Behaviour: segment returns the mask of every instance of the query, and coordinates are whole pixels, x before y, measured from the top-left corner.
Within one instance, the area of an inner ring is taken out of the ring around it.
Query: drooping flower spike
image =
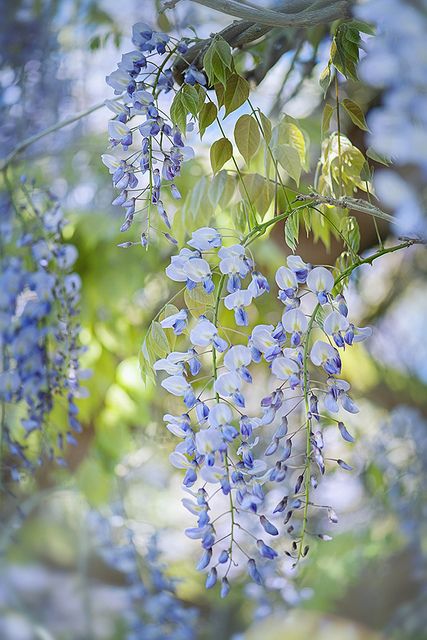
[[[172,67],[175,55],[182,56],[188,49],[188,39],[177,41],[167,34],[154,31],[141,21],[133,26],[132,39],[135,49],[123,55],[117,69],[106,78],[106,82],[114,91],[116,98],[105,103],[114,115],[108,124],[109,143],[112,148],[118,148],[127,155],[123,157],[107,154],[102,155],[102,160],[112,175],[113,186],[120,191],[112,205],[124,208],[124,221],[120,230],[125,233],[132,225],[137,212],[141,213],[143,230],[141,241],[142,246],[148,246],[153,216],[157,217],[158,223],[166,229],[162,234],[173,243],[177,242],[168,231],[171,227],[171,220],[164,206],[166,194],[178,200],[181,195],[175,183],[176,178],[180,175],[182,163],[194,156],[192,148],[185,145],[184,139],[186,132],[179,129],[159,106],[159,96],[172,90],[174,86]],[[192,86],[196,84],[201,87],[206,85],[206,79],[203,73],[191,66],[184,73],[184,83]],[[126,247],[139,243],[125,242],[119,246]],[[128,156],[130,147],[136,150]],[[200,238],[204,237],[201,229]]]
[[[176,398],[182,398],[182,416],[165,415],[166,428],[180,440],[169,459],[175,467],[185,470],[183,484],[190,497],[184,499],[184,505],[196,518],[196,526],[186,529],[186,535],[201,542],[202,552],[197,568],[207,572],[206,587],[210,589],[220,584],[221,597],[226,597],[231,587],[229,571],[233,563],[241,565],[246,553],[246,569],[250,579],[261,585],[266,566],[287,554],[297,562],[307,554],[308,521],[317,508],[327,522],[338,520],[332,507],[317,506],[312,495],[329,463],[325,451],[323,430],[341,411],[354,413],[359,410],[349,395],[350,385],[340,377],[342,368],[340,351],[370,334],[368,328],[358,329],[350,322],[344,296],[332,294],[335,282],[332,272],[324,267],[313,267],[297,256],[290,256],[276,273],[280,304],[277,324],[259,324],[248,329],[250,315],[247,311],[270,286],[242,245],[224,246],[221,234],[210,226],[194,231],[188,245],[172,258],[165,272],[172,280],[185,283],[191,294],[207,288],[216,301],[202,316],[191,319],[185,308],[162,321],[163,327],[179,336],[184,348],[159,360],[153,367],[164,377],[161,384]],[[346,428],[343,415],[337,422],[343,441],[352,442],[353,438]],[[224,502],[222,515],[211,522],[211,503]],[[224,325],[228,310],[235,311],[232,327]],[[340,458],[337,464],[346,471],[351,466]],[[266,375],[270,392],[265,396]],[[320,539],[328,539],[328,534],[319,533]],[[311,384],[312,375],[316,380],[316,389]],[[320,307],[323,315],[315,315]]]

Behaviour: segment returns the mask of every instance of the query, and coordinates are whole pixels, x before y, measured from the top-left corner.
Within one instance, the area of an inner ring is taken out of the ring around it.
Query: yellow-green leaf
[[[243,115],[237,120],[234,131],[234,137],[238,148],[246,163],[248,163],[258,150],[260,142],[260,133],[258,124],[253,116],[247,114]]]
[[[271,122],[267,116],[266,116],[260,111],[258,115],[260,119],[262,128],[263,136],[267,144],[270,142],[272,134],[272,126]]]
[[[172,102],[170,110],[171,119],[173,124],[177,125],[181,132],[185,133],[186,129],[187,114],[188,112],[182,101],[182,97],[179,91],[175,96]]]
[[[181,89],[181,101],[184,107],[187,111],[193,115],[197,115],[199,108],[199,94],[196,88],[190,85],[184,84]]]
[[[249,84],[243,77],[237,74],[231,74],[227,80],[225,87],[224,100],[224,104],[226,111],[225,115],[228,115],[240,107],[246,101],[249,96]]]
[[[209,187],[208,194],[209,199],[213,207],[216,208],[219,204],[223,209],[228,205],[235,191],[235,179],[225,171],[221,170],[215,175]]]
[[[274,148],[275,156],[279,163],[290,177],[294,180],[298,186],[302,170],[300,156],[297,150],[289,144],[281,144]]]
[[[187,307],[193,317],[198,318],[200,315],[205,314],[208,308],[213,308],[215,303],[215,296],[213,293],[207,294],[201,284],[190,290],[185,288],[184,296],[184,300]]]
[[[247,174],[242,176],[242,180],[239,183],[239,189],[242,196],[245,200],[250,202],[256,211],[261,215],[265,214],[269,207],[274,196],[274,184],[259,174]]]
[[[205,131],[215,120],[217,116],[217,109],[216,105],[212,102],[206,102],[202,107],[199,113],[199,129],[201,138],[204,135]]]
[[[218,35],[211,43],[203,58],[203,65],[211,85],[217,80],[223,84],[225,84],[227,77],[232,66],[232,58],[230,45],[225,40]]]
[[[364,115],[362,110],[358,104],[351,100],[346,98],[342,101],[342,105],[344,109],[351,119],[354,124],[362,130],[369,131]]]
[[[165,332],[158,321],[154,321],[151,326],[151,329],[148,338],[148,343],[150,347],[159,357],[163,357],[167,353],[169,349],[169,343],[167,338]]]
[[[332,116],[334,112],[334,108],[328,103],[326,103],[324,108],[323,110],[321,128],[321,138],[323,139],[324,135],[328,132]]]
[[[214,142],[210,150],[210,159],[212,168],[214,173],[217,173],[223,166],[232,156],[233,152],[233,148],[231,142],[226,138],[222,138]]]

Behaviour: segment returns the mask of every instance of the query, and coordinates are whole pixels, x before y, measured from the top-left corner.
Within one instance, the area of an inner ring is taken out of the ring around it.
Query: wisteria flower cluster
[[[139,149],[122,159],[110,154],[103,154],[102,159],[112,175],[113,186],[120,192],[112,204],[124,208],[124,221],[121,227],[122,232],[128,231],[136,214],[142,214],[143,222],[141,245],[148,246],[149,232],[153,228],[152,211],[156,212],[159,222],[170,230],[171,224],[163,203],[165,193],[179,200],[181,195],[175,183],[176,177],[180,175],[182,162],[193,157],[193,149],[185,144],[183,138],[186,132],[179,129],[160,106],[160,97],[174,89],[174,80],[171,65],[174,57],[185,54],[188,48],[188,40],[184,39],[178,41],[167,34],[155,32],[144,23],[136,23],[133,28],[132,42],[136,46],[134,50],[123,55],[117,69],[107,77],[107,82],[121,98],[105,102],[115,115],[108,125],[111,147],[119,147],[126,152],[135,142]],[[184,76],[184,82],[190,85],[206,85],[205,75],[189,65]],[[171,242],[176,242],[167,231],[163,231],[164,236]],[[126,242],[119,245],[125,248],[138,243]]]
[[[277,296],[283,310],[276,324],[257,324],[249,331],[250,316],[257,317],[253,302],[270,292],[270,284],[258,270],[245,242],[227,246],[217,229],[205,227],[194,232],[186,247],[173,257],[165,272],[171,280],[184,283],[190,298],[198,290],[210,301],[204,314],[190,321],[192,308],[184,308],[160,321],[163,328],[185,338],[185,345],[181,351],[173,351],[153,364],[155,370],[166,374],[161,383],[168,392],[183,401],[183,411],[164,415],[166,428],[180,440],[169,459],[173,466],[185,471],[183,483],[186,494],[183,504],[196,519],[195,526],[186,529],[187,537],[200,540],[202,551],[197,570],[207,570],[206,587],[211,588],[220,580],[222,597],[230,591],[229,577],[243,561],[252,580],[260,585],[263,581],[263,562],[279,560],[286,554],[294,564],[307,554],[308,520],[314,510],[334,524],[338,517],[330,505],[316,505],[311,496],[328,464],[338,464],[342,469],[352,470],[344,460],[328,458],[324,447],[323,426],[335,424],[345,442],[354,442],[340,414],[359,411],[349,394],[350,384],[341,377],[341,352],[370,335],[370,328],[357,328],[349,319],[345,296],[334,291],[336,283],[331,270],[322,266],[313,267],[292,254],[276,273]],[[328,534],[310,532],[324,540],[330,539]],[[271,390],[266,396],[260,391],[266,383]],[[291,540],[291,549],[283,539],[285,532]],[[269,379],[265,383],[266,366]],[[234,317],[230,324],[230,310]]]
[[[52,194],[37,192],[23,182],[22,187],[25,204],[14,207],[6,193],[1,193],[0,284],[0,343],[1,355],[0,378],[0,398],[2,417],[2,445],[8,454],[2,457],[12,480],[19,480],[23,471],[31,472],[45,457],[65,465],[63,454],[65,443],[76,445],[75,434],[81,431],[75,399],[85,391],[80,387],[80,378],[84,376],[79,363],[82,348],[79,344],[78,305],[81,285],[79,276],[71,271],[77,256],[77,248],[62,241],[63,215],[56,199]],[[52,413],[61,404],[68,417],[68,424],[64,430],[62,416],[55,422]]]
[[[161,561],[156,536],[149,538],[147,549],[143,552],[138,549],[135,533],[122,515],[116,514],[109,518],[93,511],[90,515],[91,526],[98,543],[98,549],[103,559],[109,566],[123,575],[125,580],[126,605],[124,616],[127,625],[126,640],[164,640],[194,640],[195,636],[196,611],[191,608],[186,608],[176,595],[176,586],[173,580],[167,576]]]
[[[425,208],[426,194],[422,192],[426,177],[427,113],[426,109],[427,75],[427,62],[425,54],[425,34],[427,27],[426,2],[410,3],[399,0],[370,0],[357,7],[357,15],[378,27],[378,33],[366,43],[366,55],[360,62],[360,75],[367,84],[379,88],[383,93],[381,105],[373,109],[367,117],[370,128],[369,141],[377,152],[393,160],[394,164],[400,166],[409,165],[418,167],[418,172],[407,173],[404,180],[394,169],[383,169],[375,174],[375,185],[379,196],[387,206],[394,210],[402,232],[426,235]]]

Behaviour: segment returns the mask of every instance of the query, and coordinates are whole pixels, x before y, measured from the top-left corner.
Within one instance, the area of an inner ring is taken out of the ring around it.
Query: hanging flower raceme
[[[65,222],[57,201],[51,194],[40,192],[27,185],[23,179],[22,186],[26,200],[17,213],[5,194],[1,194],[2,233],[0,240],[0,347],[1,353],[0,394],[3,416],[3,460],[12,479],[19,480],[24,472],[31,472],[46,458],[65,465],[64,450],[66,443],[76,445],[76,434],[81,431],[75,399],[83,395],[79,380],[85,376],[79,365],[82,348],[79,344],[78,307],[81,283],[77,274],[71,271],[78,254],[74,246],[63,242],[62,231]],[[52,412],[58,410],[59,404],[64,404],[69,421],[61,419],[52,424]],[[18,406],[20,419],[16,418]]]
[[[262,585],[269,564],[286,555],[296,564],[308,551],[307,537],[313,535],[322,540],[330,539],[329,534],[311,530],[337,521],[337,516],[330,505],[317,505],[312,495],[328,465],[333,464],[347,470],[352,469],[343,459],[327,458],[322,430],[332,424],[345,442],[355,441],[345,426],[345,413],[356,413],[358,409],[349,394],[350,384],[342,378],[341,352],[370,335],[370,328],[358,329],[350,322],[344,296],[337,289],[333,272],[325,267],[314,267],[293,255],[276,271],[277,297],[282,304],[277,315],[277,324],[259,324],[248,328],[252,307],[260,296],[271,291],[268,281],[256,268],[243,242],[224,247],[221,235],[216,229],[204,227],[194,232],[186,247],[173,257],[165,272],[171,280],[185,283],[188,306],[161,320],[162,328],[178,335],[185,346],[182,351],[171,353],[155,363],[154,369],[164,375],[161,385],[174,396],[183,400],[181,415],[165,414],[166,428],[180,440],[170,458],[171,465],[186,472],[182,483],[188,495],[182,502],[197,521],[185,531],[189,538],[200,541],[202,553],[196,569],[207,572],[206,587],[211,589],[219,582],[222,598],[229,594],[231,577],[244,565],[251,580]],[[199,317],[189,303],[192,298],[200,304],[199,292],[209,303]],[[265,394],[262,373],[268,372],[269,393]],[[312,514],[318,511],[318,524],[309,526]]]
[[[145,23],[138,23],[133,26],[132,39],[135,49],[123,55],[117,69],[107,76],[107,84],[113,88],[117,98],[106,101],[106,105],[115,115],[108,125],[110,146],[121,151],[120,155],[104,154],[101,159],[112,175],[113,185],[119,192],[112,204],[124,208],[124,219],[120,230],[125,233],[131,226],[136,215],[141,215],[142,221],[141,245],[147,246],[151,230],[159,225],[164,236],[173,243],[177,244],[168,231],[171,227],[170,217],[164,206],[165,198],[181,199],[181,195],[175,183],[176,178],[180,175],[182,163],[193,157],[193,149],[184,143],[185,131],[181,131],[162,108],[162,96],[174,88],[172,66],[175,56],[181,56],[187,51],[189,40],[177,40],[167,34],[154,31]],[[206,84],[205,75],[190,66],[184,76],[184,83],[201,87]],[[202,228],[195,240],[194,247],[216,246],[214,237],[207,237]],[[139,242],[128,241],[118,245],[126,248]]]
[[[151,537],[148,541],[147,549],[143,552],[138,546],[137,537],[141,538],[128,522],[120,505],[109,518],[93,511],[89,515],[90,528],[97,541],[97,549],[104,562],[111,568],[123,575],[125,584],[120,588],[125,598],[125,604],[122,615],[126,625],[126,631],[123,637],[127,640],[136,640],[142,637],[152,640],[162,640],[167,637],[173,640],[194,640],[197,617],[197,610],[184,607],[176,594],[176,583],[167,574],[161,560],[156,537]]]

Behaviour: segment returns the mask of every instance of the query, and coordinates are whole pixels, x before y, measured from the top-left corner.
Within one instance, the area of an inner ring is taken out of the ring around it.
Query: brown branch
[[[313,2],[309,3],[305,0],[290,0],[283,2],[278,12],[242,3],[237,0],[190,0],[196,3],[233,16],[271,27],[280,27],[297,26],[311,27],[317,24],[324,24],[339,19],[349,17],[350,0],[339,0],[324,2]]]
[[[327,24],[336,19],[345,19],[350,17],[353,0],[322,0],[313,3],[312,0],[290,0],[280,6],[274,14],[280,15],[288,27],[310,27],[316,24],[323,23]],[[266,24],[265,20],[240,20],[231,24],[218,33],[228,42],[232,48],[239,48],[252,43],[269,33],[273,28],[284,25],[276,20],[271,24]],[[177,82],[182,83],[182,75],[188,65],[193,64],[201,70],[203,66],[202,62],[204,54],[212,41],[212,37],[195,43],[174,65],[173,70],[174,76]],[[244,17],[240,10],[244,9],[246,16],[249,9],[251,17],[255,9],[258,19],[260,13],[265,15],[265,10],[261,10],[239,3],[234,3],[239,5],[239,17]],[[227,0],[206,0],[212,8],[222,11],[221,6],[227,4]]]

